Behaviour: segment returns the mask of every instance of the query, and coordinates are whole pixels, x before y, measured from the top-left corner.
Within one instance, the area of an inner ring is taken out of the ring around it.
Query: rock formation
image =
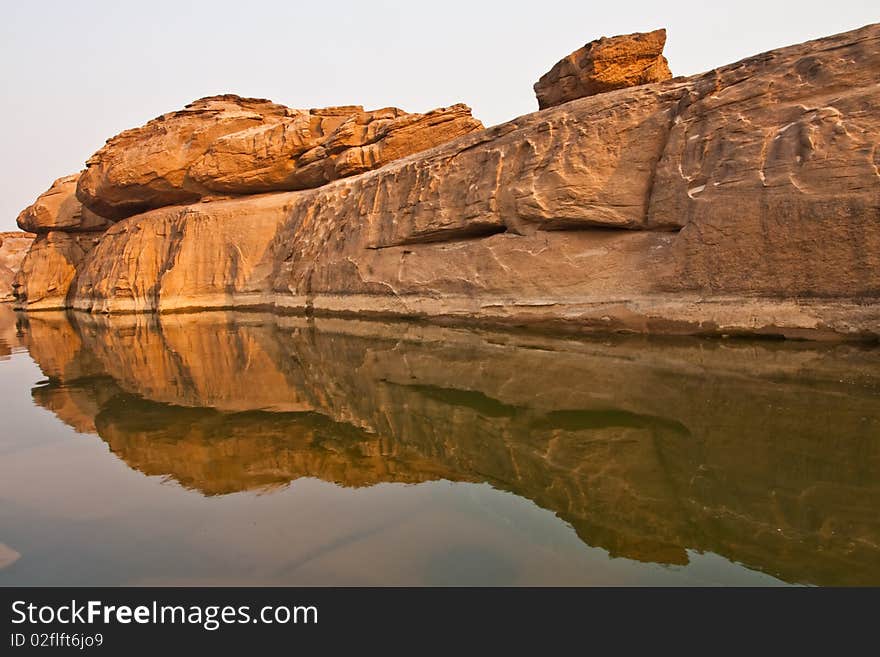
[[[67,294],[77,272],[77,268],[98,239],[88,234],[54,231],[36,236],[12,282],[12,293],[18,306],[33,310],[62,308],[67,304]]]
[[[40,234],[44,234],[53,231],[78,232],[100,232],[112,225],[110,221],[83,207],[75,195],[79,173],[56,179],[48,190],[38,197],[34,204],[24,209],[17,218],[17,225],[24,231]]]
[[[0,302],[8,302],[14,300],[12,285],[15,277],[20,268],[22,262],[34,239],[34,235],[29,233],[12,231],[8,232],[0,232]]]
[[[0,569],[6,568],[16,562],[21,556],[17,551],[2,543],[0,543]]]
[[[666,41],[665,28],[648,33],[639,33],[599,39],[591,42],[561,60],[533,86],[541,110],[584,97],[619,89],[669,80],[672,76],[667,60],[662,54]]]
[[[189,172],[192,179],[214,192],[245,194],[283,190],[296,190],[316,187],[340,178],[360,174],[406,156],[426,150],[465,134],[482,129],[482,124],[471,116],[469,107],[460,104],[423,114],[409,114],[394,107],[365,113],[361,107],[314,110],[299,113],[289,121],[237,132],[217,139],[200,159],[194,162]]]
[[[408,114],[394,107],[368,112],[358,105],[298,111],[265,100],[226,95],[199,99],[179,111],[160,116],[143,126],[117,135],[87,161],[87,168],[78,181],[77,195],[87,208],[115,220],[162,206],[185,203],[220,194],[244,194],[315,187],[341,177],[358,174],[482,128],[464,104],[438,109],[426,114]]]
[[[77,197],[94,212],[120,221],[98,237],[96,247],[38,241],[35,251],[71,264],[48,285],[36,264],[21,278],[20,306],[73,307],[94,312],[157,311],[226,307],[270,307],[295,313],[386,315],[573,330],[875,338],[880,334],[880,84],[880,24],[763,54],[703,75],[595,94],[478,132],[464,107],[421,116],[347,108],[303,113],[263,101],[221,97],[201,101],[108,141],[79,179]],[[452,141],[405,157],[413,143],[420,149],[457,135]]]

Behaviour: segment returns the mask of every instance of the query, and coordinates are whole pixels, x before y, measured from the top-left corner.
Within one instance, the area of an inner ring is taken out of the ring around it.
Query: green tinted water
[[[399,324],[225,313],[107,318],[49,313],[17,315],[4,306],[0,311],[0,585],[194,584],[663,585],[880,584],[880,350],[851,345],[693,340],[574,340]]]

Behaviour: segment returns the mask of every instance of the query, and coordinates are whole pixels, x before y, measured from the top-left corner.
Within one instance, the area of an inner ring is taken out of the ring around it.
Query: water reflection
[[[620,339],[598,342],[347,320],[314,320],[255,314],[203,313],[195,315],[99,317],[34,312],[17,318],[17,333],[48,379],[33,389],[33,399],[80,432],[98,434],[122,461],[144,474],[165,476],[209,497],[247,490],[269,491],[306,476],[348,487],[366,487],[385,482],[481,482],[530,500],[570,523],[584,544],[605,549],[611,556],[662,564],[686,564],[694,551],[714,553],[790,582],[821,584],[880,584],[880,352],[865,347],[683,340]]]

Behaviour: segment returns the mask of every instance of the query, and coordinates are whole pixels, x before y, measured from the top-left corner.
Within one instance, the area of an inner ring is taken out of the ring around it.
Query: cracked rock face
[[[264,100],[225,95],[199,99],[179,111],[160,116],[141,127],[120,133],[89,159],[77,187],[77,196],[87,208],[115,220],[164,206],[194,202],[206,197],[304,189],[319,186],[338,178],[358,174],[482,128],[482,124],[471,116],[470,109],[460,104],[423,114],[409,114],[395,107],[366,112],[360,105],[308,110],[296,110]]]
[[[534,85],[540,110],[581,98],[614,90],[669,80],[672,76],[667,60],[662,54],[666,41],[666,29],[661,29],[648,33],[638,33],[599,39],[591,42],[562,59]]]

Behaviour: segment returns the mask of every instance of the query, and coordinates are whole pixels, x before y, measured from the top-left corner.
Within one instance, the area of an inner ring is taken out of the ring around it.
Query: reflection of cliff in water
[[[34,399],[80,431],[97,433],[123,461],[146,474],[167,476],[207,495],[271,488],[308,475],[347,486],[434,480],[485,482],[534,501],[570,523],[585,543],[607,549],[614,556],[670,564],[687,563],[687,549],[713,552],[789,581],[823,584],[880,583],[880,352],[856,346],[634,339],[588,342],[395,324],[215,313],[146,317],[95,318],[40,313],[19,320],[25,341],[50,382],[34,389]]]

